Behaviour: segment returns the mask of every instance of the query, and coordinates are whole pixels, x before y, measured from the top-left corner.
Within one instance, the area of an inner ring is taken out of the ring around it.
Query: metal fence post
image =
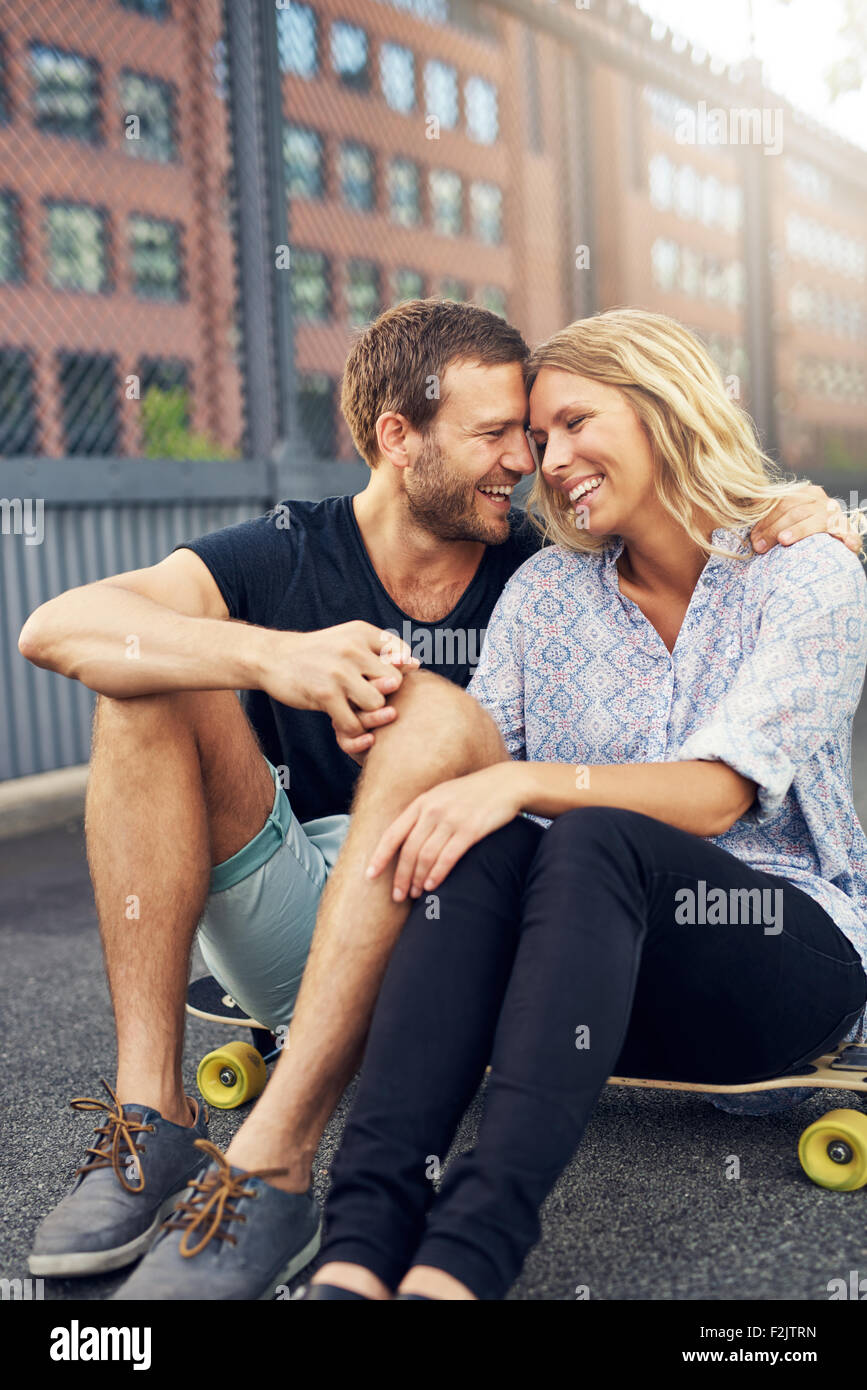
[[[775,366],[774,304],[768,188],[769,178],[765,163],[765,151],[762,143],[748,142],[740,146],[744,200],[743,242],[745,277],[744,333],[750,374],[749,392],[750,412],[755,422],[763,448],[773,459],[779,459],[779,438],[775,396]],[[759,75],[747,85],[745,106],[762,106],[765,95]]]
[[[282,158],[282,101],[274,0],[226,0],[225,9],[236,200],[239,307],[244,347],[244,372],[247,440],[249,453],[269,460],[272,501],[292,491],[289,479],[293,454],[304,456],[298,448],[292,329],[290,269],[277,267],[278,247],[287,245],[289,233]]]
[[[273,309],[272,321],[278,434],[272,454],[274,468],[275,500],[298,494],[300,483],[309,481],[310,467],[308,454],[299,429],[292,295],[291,268],[277,268],[276,251],[278,246],[289,246],[291,231],[283,152],[283,98],[275,0],[256,0],[260,45],[265,192],[269,237],[269,267]]]

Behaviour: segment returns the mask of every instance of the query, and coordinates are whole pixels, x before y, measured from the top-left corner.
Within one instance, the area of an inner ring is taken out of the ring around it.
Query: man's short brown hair
[[[441,382],[447,367],[460,360],[482,365],[525,364],[530,350],[518,330],[494,313],[473,305],[431,298],[406,301],[384,312],[361,332],[348,354],[342,381],[341,408],[359,453],[372,468],[379,459],[375,425],[379,416],[390,410],[401,414],[422,434],[430,428],[442,403]]]

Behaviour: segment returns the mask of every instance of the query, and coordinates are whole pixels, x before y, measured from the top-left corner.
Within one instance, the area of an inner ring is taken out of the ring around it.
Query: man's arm
[[[409,662],[412,656],[404,644],[388,645],[378,627],[356,621],[310,633],[282,632],[229,620],[227,606],[206,564],[190,550],[180,549],[150,568],[133,571],[70,590],[38,607],[26,622],[19,637],[19,650],[33,664],[65,675],[108,697],[120,698],[180,690],[263,689],[279,702],[298,708],[324,710],[347,737],[364,733],[358,711],[377,712],[402,681],[396,658]]]

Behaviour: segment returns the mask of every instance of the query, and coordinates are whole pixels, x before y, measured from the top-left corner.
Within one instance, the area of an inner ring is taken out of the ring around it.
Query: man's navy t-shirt
[[[450,614],[435,624],[418,622],[395,604],[378,578],[363,542],[349,495],[314,502],[281,502],[272,512],[185,543],[209,568],[233,619],[276,630],[313,631],[359,619],[402,636],[425,667],[465,688],[477,663],[492,610],[510,575],[539,547],[540,541],[522,510],[510,513],[511,536],[501,545],[487,547],[473,579]],[[348,811],[359,767],[339,748],[327,713],[295,710],[276,701],[263,691],[244,691],[241,700],[266,756],[275,766],[289,769],[283,777],[295,815],[301,822]]]

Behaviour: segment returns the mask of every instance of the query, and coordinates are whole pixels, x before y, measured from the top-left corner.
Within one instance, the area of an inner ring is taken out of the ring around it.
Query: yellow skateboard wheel
[[[216,1108],[225,1109],[235,1108],[256,1098],[263,1090],[267,1077],[266,1065],[260,1053],[249,1044],[242,1041],[233,1041],[202,1058],[197,1069],[197,1085],[205,1101]]]
[[[830,1111],[803,1131],[800,1139],[798,1151],[802,1169],[812,1181],[826,1188],[844,1191],[854,1190],[867,1184],[867,1116],[858,1110],[841,1108]]]

